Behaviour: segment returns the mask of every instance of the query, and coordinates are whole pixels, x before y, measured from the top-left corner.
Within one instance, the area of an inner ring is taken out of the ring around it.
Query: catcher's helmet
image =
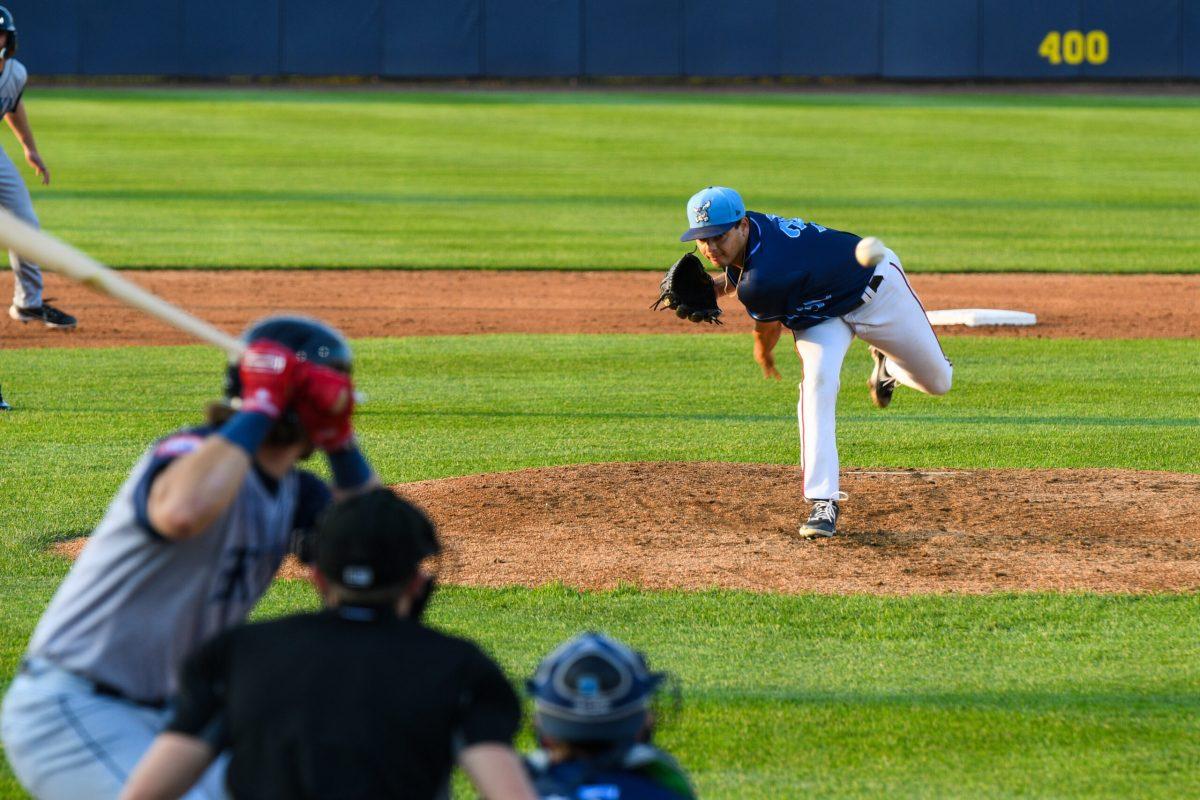
[[[17,50],[17,31],[11,15],[7,8],[0,6],[0,30],[8,32],[8,41],[6,46],[0,49],[0,58],[8,58],[14,56]]]
[[[644,656],[616,640],[599,633],[587,632],[563,644],[546,657],[526,685],[535,705],[535,725],[540,733],[568,742],[610,742],[633,741],[644,727],[652,698],[667,675],[650,671]]]
[[[243,332],[240,339],[247,344],[262,339],[266,339],[289,348],[295,352],[300,360],[323,365],[348,374],[352,371],[352,353],[344,337],[335,329],[315,319],[296,316],[274,316],[257,321]],[[230,400],[241,396],[241,384],[237,361],[229,365],[226,375],[225,396]]]

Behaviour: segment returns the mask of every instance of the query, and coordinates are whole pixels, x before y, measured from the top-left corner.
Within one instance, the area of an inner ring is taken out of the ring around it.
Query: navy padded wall
[[[25,64],[31,75],[46,74],[79,74],[81,70],[80,47],[82,23],[80,0],[9,0],[2,3],[12,14],[18,33],[18,60]]]
[[[779,74],[779,57],[777,31],[778,0],[743,0],[736,4],[721,0],[688,0],[685,7],[685,29],[684,70],[687,74],[709,76],[771,76]]]
[[[1180,0],[1083,0],[1083,31],[1102,30],[1107,33],[1109,41],[1109,58],[1106,64],[1088,67],[1085,74],[1101,77],[1151,77],[1178,76],[1182,74],[1180,43],[1182,18]]]
[[[113,75],[177,75],[183,73],[183,22],[182,3],[158,0],[106,0],[102,3],[82,2],[83,22],[81,45],[81,72],[88,74]]]
[[[885,77],[904,78],[963,78],[977,75],[979,55],[978,38],[978,4],[972,0],[887,0],[884,11],[882,73]]]
[[[550,77],[575,76],[581,73],[581,0],[482,0],[484,9],[484,74],[505,77]]]
[[[739,0],[439,0],[48,0],[0,0],[14,13],[20,35],[20,57],[34,75],[189,75],[211,77],[246,75],[383,75],[399,77],[660,77],[876,76],[905,79],[1012,78],[1153,78],[1200,77],[1200,0]],[[1065,44],[1058,65],[1040,55],[1039,46],[1051,30],[1099,43],[1099,31],[1107,37],[1107,55],[1101,63],[1095,49],[1080,64],[1070,64]]]
[[[1183,3],[1183,18],[1180,48],[1182,52],[1182,73],[1185,77],[1194,78],[1200,78],[1200,48],[1188,45],[1193,42],[1200,41],[1200,0],[1189,0]]]
[[[419,0],[392,0],[383,8],[384,46],[382,70],[383,75],[417,77],[478,76],[481,72],[481,15],[480,0],[440,0],[435,4]]]
[[[383,60],[382,0],[283,0],[283,14],[281,70],[286,74],[307,75],[375,75],[381,73]]]
[[[584,20],[584,74],[596,76],[679,76],[683,74],[683,53],[686,46],[683,29],[683,0],[583,0]]]
[[[778,28],[780,61],[780,73],[785,75],[872,76],[881,73],[881,30],[883,0],[812,0],[804,3],[788,2],[781,4]]]
[[[187,75],[206,76],[245,75],[277,75],[280,70],[280,38],[281,0],[205,0],[204,4],[184,2],[182,71]]]

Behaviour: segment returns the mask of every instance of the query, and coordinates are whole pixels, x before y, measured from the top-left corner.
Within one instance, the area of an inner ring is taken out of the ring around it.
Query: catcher
[[[565,642],[542,660],[526,687],[534,703],[534,728],[541,748],[528,756],[525,762],[539,797],[549,800],[590,800],[595,797],[624,800],[692,800],[696,795],[686,772],[672,756],[652,744],[655,728],[654,699],[668,675],[651,671],[643,654],[610,637],[590,631]]]
[[[754,356],[767,379],[781,379],[772,353],[785,327],[792,333],[804,372],[798,405],[804,497],[813,504],[808,518],[798,526],[801,538],[834,536],[844,494],[840,489],[835,415],[843,360],[855,335],[868,342],[874,365],[868,384],[873,404],[887,408],[899,384],[932,395],[943,395],[951,389],[952,369],[895,253],[887,249],[876,267],[861,268],[854,253],[862,237],[799,219],[748,211],[737,191],[724,187],[706,187],[687,201],[688,228],[679,240],[696,242],[701,254],[724,274],[711,280],[697,257],[689,254],[672,267],[663,282],[659,302],[695,322],[718,322],[717,296],[736,293],[754,322]]]

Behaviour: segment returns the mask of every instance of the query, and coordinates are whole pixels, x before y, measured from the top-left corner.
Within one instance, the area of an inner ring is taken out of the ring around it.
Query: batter
[[[798,531],[802,538],[834,536],[840,507],[839,465],[836,441],[836,405],[844,356],[856,334],[870,344],[874,367],[868,384],[875,406],[887,407],[898,384],[932,395],[943,395],[951,389],[952,370],[920,302],[910,286],[899,258],[890,249],[873,269],[863,269],[855,258],[855,249],[861,237],[804,220],[748,211],[736,190],[710,186],[694,195],[687,203],[688,229],[679,239],[696,242],[702,255],[725,273],[716,278],[718,294],[736,293],[755,322],[754,356],[767,379],[781,379],[772,354],[784,328],[790,330],[804,368],[798,407],[804,492],[813,509]]]
[[[338,332],[311,320],[275,316],[254,325],[244,337],[250,348],[228,377],[228,397],[239,405],[213,405],[208,425],[178,431],[153,444],[133,468],[39,622],[0,712],[0,730],[5,752],[21,785],[38,800],[116,799],[131,770],[166,723],[181,663],[202,641],[243,620],[270,583],[296,532],[307,529],[332,496],[323,481],[294,467],[317,447],[326,451],[338,494],[350,495],[379,484],[354,442],[351,425],[350,350]],[[220,764],[188,796],[189,800],[222,797]]]
[[[26,160],[40,178],[43,185],[50,185],[50,174],[40,155],[27,115],[23,95],[27,80],[27,68],[13,57],[17,50],[17,33],[10,11],[0,6],[0,112],[22,146]],[[22,259],[13,251],[9,251],[10,264],[15,275],[13,300],[8,316],[19,322],[42,322],[46,327],[70,330],[77,325],[74,317],[48,304],[43,297],[43,278],[38,266]],[[0,205],[25,222],[35,227],[39,226],[29,192],[17,169],[4,151],[0,148]]]

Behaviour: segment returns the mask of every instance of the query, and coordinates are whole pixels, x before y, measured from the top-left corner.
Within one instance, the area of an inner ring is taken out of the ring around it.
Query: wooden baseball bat
[[[145,312],[226,352],[231,361],[239,358],[246,347],[238,339],[138,286],[89,256],[64,242],[22,221],[5,209],[0,208],[0,246],[17,252],[23,259],[76,281],[95,291],[108,295],[127,305]]]

